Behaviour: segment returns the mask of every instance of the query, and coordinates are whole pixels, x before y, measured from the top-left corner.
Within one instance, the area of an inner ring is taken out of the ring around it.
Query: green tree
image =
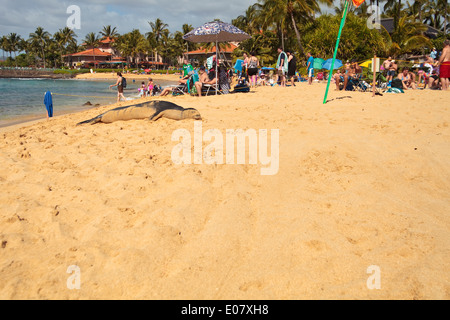
[[[67,47],[71,44],[76,44],[76,39],[75,39],[77,36],[73,30],[67,27],[65,27],[54,34],[53,38],[55,41],[56,45],[58,48],[60,54],[61,64],[63,64],[63,57],[64,53],[67,53]]]
[[[168,24],[165,24],[161,19],[157,18],[154,23],[149,21],[148,24],[150,25],[151,31],[146,33],[146,37],[150,46],[152,49],[152,54],[154,54],[155,59],[155,61],[158,54],[161,50],[161,42],[160,40],[163,34],[163,32],[168,31]]]
[[[268,22],[272,22],[279,23],[279,27],[281,28],[282,41],[282,45],[284,48],[284,32],[289,23],[294,30],[300,54],[304,55],[304,50],[301,39],[301,35],[298,29],[297,22],[303,24],[314,20],[315,13],[320,13],[320,8],[319,4],[324,4],[328,6],[332,4],[333,0],[260,0],[262,3],[262,11]]]
[[[104,38],[116,39],[119,35],[119,34],[116,27],[112,27],[111,25],[108,25],[103,27],[102,31],[100,31],[100,35]]]
[[[44,68],[46,68],[46,58],[45,53],[46,47],[50,41],[50,33],[46,31],[41,27],[37,27],[37,28],[34,33],[30,33],[29,38],[29,43],[30,47],[33,52],[37,52],[43,62]]]
[[[149,49],[149,45],[146,39],[140,32],[138,29],[135,29],[130,32],[125,34],[118,37],[117,42],[117,48],[121,53],[121,54],[127,58],[127,62],[130,63],[132,57],[135,63],[137,62],[136,60],[139,55],[147,53]]]
[[[84,40],[84,46],[88,49],[92,49],[93,53],[94,61],[94,68],[95,66],[95,59],[96,61],[95,52],[95,48],[99,46],[100,42],[100,39],[98,35],[93,32],[91,32],[87,34]]]

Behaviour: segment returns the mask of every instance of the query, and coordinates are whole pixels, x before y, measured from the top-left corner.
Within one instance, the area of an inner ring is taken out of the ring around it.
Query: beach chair
[[[359,75],[359,76],[351,78],[348,81],[346,90],[349,91],[355,91],[364,92],[368,91],[369,87],[367,83],[366,82],[362,80],[362,75]]]
[[[323,72],[319,72],[317,75],[316,79],[320,81],[324,80],[324,76]]]
[[[187,80],[188,81],[184,84],[182,84],[175,86],[173,86],[172,93],[173,96],[176,96],[190,94],[191,90],[194,86],[195,82],[198,81],[198,75],[197,73],[197,78],[194,76],[196,75],[193,71],[192,73]]]
[[[203,84],[202,89],[202,95],[215,95],[217,89],[217,94],[223,94],[219,84]]]

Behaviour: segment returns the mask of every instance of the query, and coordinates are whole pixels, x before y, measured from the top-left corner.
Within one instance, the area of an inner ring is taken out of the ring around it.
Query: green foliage
[[[363,60],[376,54],[381,57],[384,53],[384,39],[377,29],[369,29],[366,24],[366,19],[360,18],[352,13],[348,13],[345,26],[342,32],[340,42],[337,58],[343,60],[352,59]],[[333,56],[334,45],[336,41],[338,34],[341,16],[322,15],[313,22],[306,25],[303,30],[305,46],[306,50],[311,52],[313,56],[325,59],[329,58]]]

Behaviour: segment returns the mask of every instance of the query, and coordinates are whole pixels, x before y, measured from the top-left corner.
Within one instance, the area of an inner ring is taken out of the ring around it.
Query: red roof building
[[[65,55],[63,56],[65,63],[71,66],[77,66],[90,64],[95,65],[109,61],[111,61],[112,53],[104,52],[97,48],[93,48],[95,49],[90,49],[80,52],[72,54]]]

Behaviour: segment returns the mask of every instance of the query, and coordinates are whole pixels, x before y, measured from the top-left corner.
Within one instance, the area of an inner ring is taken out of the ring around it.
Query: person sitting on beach
[[[332,77],[334,80],[336,84],[336,91],[339,91],[340,89],[340,84],[344,79],[343,73],[341,73],[341,69],[338,69],[334,75]]]
[[[215,84],[216,84],[216,79],[215,74],[213,80],[212,78],[211,80],[206,71],[206,68],[203,66],[201,66],[199,70],[199,81],[196,82],[195,85],[199,97],[201,97],[201,96],[203,85],[208,84],[212,85]]]
[[[360,67],[356,61],[357,60],[352,60],[352,62],[349,69],[347,71],[343,78],[344,78],[344,83],[343,90],[346,90],[347,86],[349,80],[353,79],[357,79],[359,75],[362,71],[361,67]]]
[[[117,102],[120,102],[120,98],[123,98],[125,101],[126,99],[123,94],[123,78],[121,73],[119,72],[117,72],[117,76],[118,76],[116,83],[114,85],[110,85],[109,88],[116,86],[117,86],[118,91]]]
[[[404,67],[402,70],[402,74],[401,72],[398,76],[398,80],[399,79],[402,81],[403,89],[406,90],[410,88],[415,89],[415,83],[414,83],[407,67]]]
[[[259,85],[261,86],[265,86],[267,85],[266,76],[266,75],[262,69],[260,72],[259,80],[260,78]]]
[[[428,77],[428,81],[425,84],[424,89],[428,86],[429,89],[439,89],[439,84],[440,86],[438,72],[437,73],[437,68],[433,68],[432,74]]]

